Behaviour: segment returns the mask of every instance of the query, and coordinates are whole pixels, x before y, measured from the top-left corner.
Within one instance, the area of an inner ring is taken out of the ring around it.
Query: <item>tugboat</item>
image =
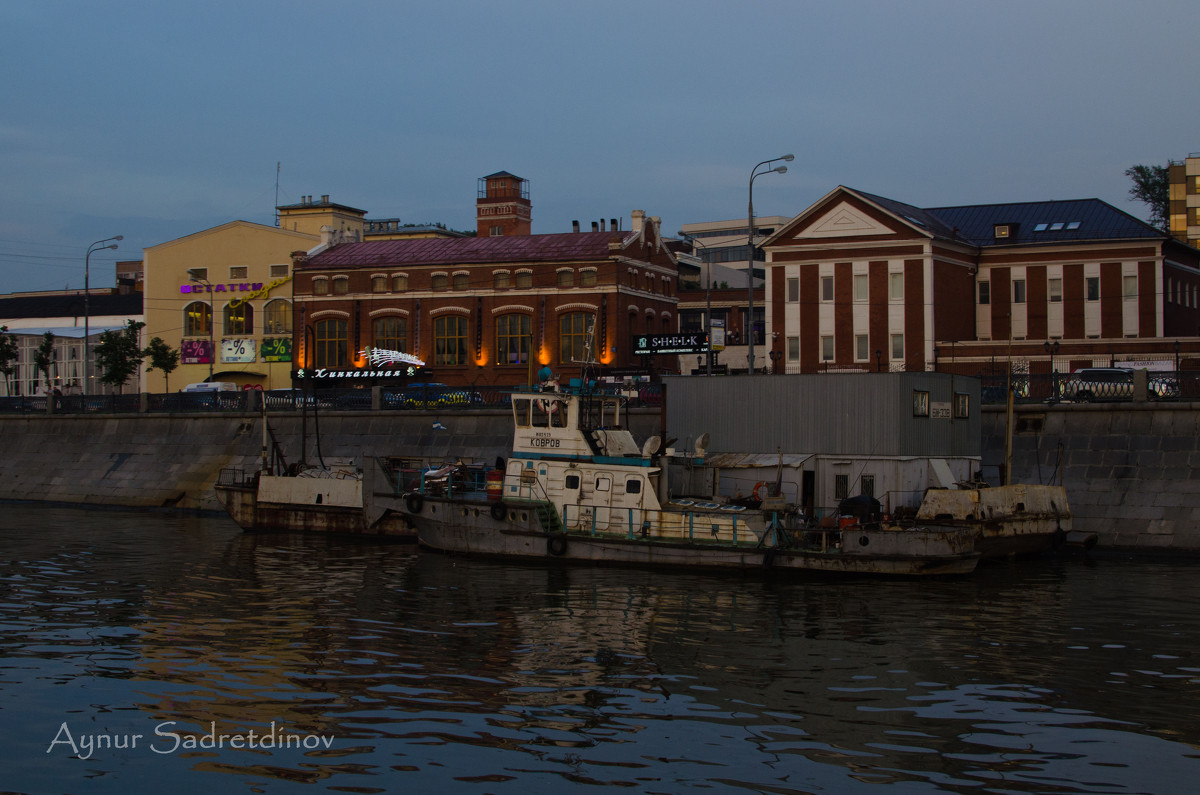
[[[656,455],[661,441],[655,436],[639,447],[622,420],[628,395],[617,389],[606,390],[580,378],[564,389],[552,384],[540,391],[514,392],[511,397],[514,431],[511,457],[502,468],[468,471],[464,468],[425,474],[408,482],[393,506],[416,530],[419,542],[428,549],[493,557],[738,570],[776,569],[859,574],[912,575],[966,574],[974,570],[980,558],[972,530],[959,527],[896,527],[871,516],[841,518],[834,527],[810,527],[798,509],[775,498],[755,508],[705,497],[670,498],[667,493],[666,458]]]

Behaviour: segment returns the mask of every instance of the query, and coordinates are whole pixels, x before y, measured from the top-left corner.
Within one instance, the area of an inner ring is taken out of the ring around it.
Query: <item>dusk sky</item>
[[[571,222],[616,217],[627,229],[633,208],[660,217],[669,236],[686,223],[746,217],[749,171],[761,160],[794,152],[788,173],[755,180],[755,214],[793,216],[840,184],[924,207],[1096,197],[1145,219],[1146,207],[1129,199],[1127,166],[1166,163],[1200,150],[1200,95],[1193,86],[1200,60],[1200,1],[1023,0],[987,3],[958,0],[566,2],[330,2],[245,0],[102,2],[40,0],[0,4],[0,65],[0,292],[82,287],[87,244],[121,233],[121,249],[92,256],[91,285],[112,285],[114,260],[141,259],[142,249],[234,220],[273,224],[278,161],[280,204],[323,194],[375,216],[473,230],[477,178],[503,169],[530,180],[534,233],[570,232]]]

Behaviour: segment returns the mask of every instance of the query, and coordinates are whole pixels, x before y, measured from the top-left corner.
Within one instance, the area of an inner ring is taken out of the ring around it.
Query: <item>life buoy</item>
[[[536,401],[536,403],[540,411],[547,414],[553,414],[559,410],[559,401],[548,399],[540,399]]]
[[[502,503],[496,503],[491,506],[490,511],[491,516],[497,521],[504,521],[507,515],[507,507]]]
[[[566,536],[559,534],[549,536],[547,543],[547,549],[550,555],[558,557],[563,555],[567,550],[567,541]]]
[[[757,500],[761,502],[762,498],[759,494],[760,489],[769,485],[765,482],[761,481],[756,483],[753,489],[752,494],[753,499]]]
[[[409,512],[415,514],[421,511],[423,504],[423,495],[416,493],[410,493],[405,498],[405,503]]]

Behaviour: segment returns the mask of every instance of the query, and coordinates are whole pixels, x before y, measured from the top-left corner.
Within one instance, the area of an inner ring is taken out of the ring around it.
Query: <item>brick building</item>
[[[840,186],[785,225],[762,245],[767,253],[767,347],[776,354],[778,371],[950,369],[968,373],[995,371],[997,366],[1032,372],[1066,371],[1076,367],[1165,360],[1178,354],[1174,342],[1182,337],[1184,354],[1200,351],[1194,338],[1200,333],[1200,252],[1097,199],[924,209]]]
[[[588,232],[532,235],[528,182],[504,171],[481,179],[477,205],[477,237],[406,239],[337,243],[308,255],[298,254],[294,262],[295,338],[296,366],[310,372],[315,368],[338,374],[329,385],[372,376],[373,383],[404,382],[376,374],[363,352],[369,348],[397,351],[425,362],[420,378],[455,385],[512,385],[526,382],[532,372],[548,364],[559,377],[578,376],[583,361],[590,357],[606,368],[644,368],[656,363],[634,360],[632,335],[676,331],[676,257],[661,237],[657,220],[634,210],[629,231],[618,230],[616,221]],[[662,357],[659,366],[674,366],[674,357]]]

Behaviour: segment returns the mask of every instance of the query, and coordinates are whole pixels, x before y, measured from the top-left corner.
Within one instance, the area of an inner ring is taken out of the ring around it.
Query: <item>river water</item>
[[[568,791],[830,793],[892,792],[1036,793],[1193,793],[1200,778],[1200,563],[1107,555],[986,565],[970,577],[927,581],[735,576],[562,566],[514,566],[420,552],[408,545],[284,534],[244,534],[224,518],[5,505],[0,560],[0,791],[24,793],[237,792],[413,792],[528,793]]]

